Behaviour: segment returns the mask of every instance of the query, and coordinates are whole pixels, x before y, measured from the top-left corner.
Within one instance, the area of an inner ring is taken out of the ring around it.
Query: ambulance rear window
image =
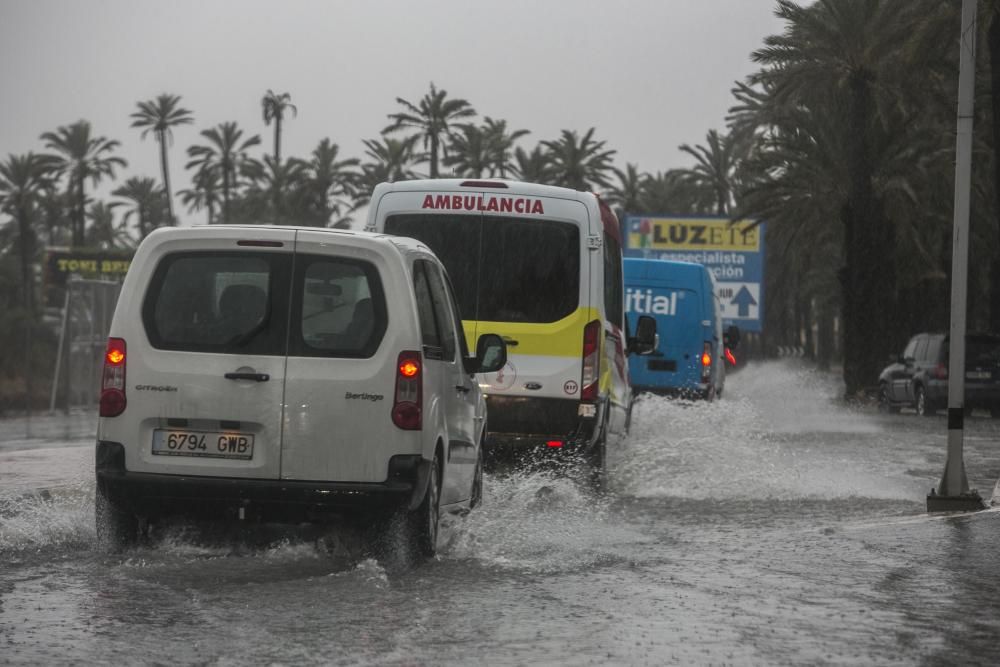
[[[559,221],[478,215],[398,214],[386,218],[385,232],[415,238],[427,244],[442,261],[453,284],[462,318],[468,320],[537,323],[552,323],[573,313],[579,303],[580,257],[580,232],[576,225]]]

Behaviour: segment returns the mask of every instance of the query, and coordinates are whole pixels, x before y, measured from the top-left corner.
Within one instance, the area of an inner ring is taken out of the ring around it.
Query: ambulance
[[[647,316],[636,322],[635,334],[631,337],[625,320],[621,231],[616,217],[595,194],[558,187],[504,180],[433,179],[383,183],[373,189],[366,230],[416,238],[429,246],[440,259],[452,278],[466,335],[474,342],[480,331],[498,332],[507,344],[508,360],[499,371],[478,376],[487,397],[488,421],[487,455],[549,453],[583,456],[600,486],[606,481],[607,448],[616,447],[626,434],[632,399],[627,358],[629,354],[649,354],[655,347],[655,319]]]

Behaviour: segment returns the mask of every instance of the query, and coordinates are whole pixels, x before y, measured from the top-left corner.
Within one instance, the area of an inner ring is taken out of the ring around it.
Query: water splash
[[[523,471],[504,476],[486,475],[484,503],[455,527],[444,555],[451,558],[473,558],[497,566],[541,572],[569,571],[596,564],[618,560],[622,543],[644,542],[647,538],[617,521],[609,498],[597,496],[567,476],[549,471]]]
[[[674,401],[658,397],[645,397],[635,407],[632,436],[618,458],[612,461],[616,489],[623,494],[639,497],[678,497],[691,499],[728,501],[777,500],[824,500],[860,497],[891,500],[911,499],[919,494],[920,482],[907,475],[905,466],[882,460],[876,464],[867,453],[874,433],[894,437],[879,422],[877,416],[849,408],[838,402],[840,380],[790,363],[766,363],[749,366],[727,380],[726,397],[713,403]]]

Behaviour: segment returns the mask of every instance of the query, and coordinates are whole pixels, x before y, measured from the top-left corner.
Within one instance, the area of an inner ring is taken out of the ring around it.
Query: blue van
[[[625,307],[628,318],[632,322],[640,315],[652,315],[656,320],[659,340],[656,350],[649,356],[629,358],[629,368],[632,384],[636,391],[710,400],[721,396],[725,382],[725,346],[735,347],[739,330],[732,326],[724,336],[720,305],[716,292],[715,278],[706,267],[698,263],[650,259],[626,258],[624,264]]]

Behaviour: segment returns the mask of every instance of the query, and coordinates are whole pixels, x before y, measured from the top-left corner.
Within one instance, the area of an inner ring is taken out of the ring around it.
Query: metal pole
[[[951,296],[951,316],[949,348],[948,431],[947,458],[943,475],[936,492],[932,490],[927,499],[927,511],[972,511],[986,508],[978,492],[969,489],[963,458],[966,315],[968,271],[968,249],[974,90],[976,19],[977,0],[963,0],[962,5],[957,124]]]
[[[68,281],[65,290],[64,304],[57,351],[56,362],[51,391],[49,411],[54,413],[57,394],[60,382],[60,375],[63,356],[64,344],[67,331],[67,325],[70,296],[70,289]]]
[[[88,372],[89,387],[87,393],[87,399],[86,403],[88,407],[96,404],[96,385],[94,381],[96,377],[96,365],[95,342],[97,338],[97,332],[95,326],[96,322],[97,308],[96,304],[97,298],[97,291],[99,283],[91,283],[89,286],[89,335],[87,344],[88,366],[89,374]]]

